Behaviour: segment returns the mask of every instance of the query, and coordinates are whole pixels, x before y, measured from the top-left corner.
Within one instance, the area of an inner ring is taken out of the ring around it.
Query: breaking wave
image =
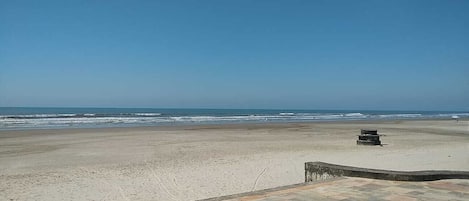
[[[227,112],[219,114],[185,114],[181,112],[175,113],[142,112],[128,113],[69,113],[47,114],[28,114],[0,115],[0,129],[43,128],[68,127],[107,127],[120,126],[159,125],[196,123],[231,123],[254,122],[290,122],[321,121],[362,120],[385,119],[415,119],[450,118],[457,116],[462,118],[469,117],[469,113],[394,113],[384,112],[380,113],[350,112],[279,112],[275,113],[269,112],[262,113],[262,112],[251,113],[247,112],[241,114],[236,111],[231,113]]]

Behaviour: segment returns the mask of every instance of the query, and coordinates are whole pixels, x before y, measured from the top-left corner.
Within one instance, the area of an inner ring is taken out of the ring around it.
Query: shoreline
[[[173,124],[149,125],[123,125],[96,127],[61,127],[53,128],[49,127],[13,128],[10,129],[0,128],[0,134],[10,132],[42,131],[66,131],[71,130],[82,131],[86,131],[115,130],[132,130],[136,129],[141,130],[166,130],[183,129],[199,127],[227,128],[247,126],[270,126],[279,125],[302,124],[332,124],[336,123],[340,124],[367,123],[388,123],[406,121],[456,121],[456,120],[443,117],[441,118],[423,118],[401,119],[359,119],[337,120],[325,120],[303,121],[294,121],[272,122],[233,122],[211,123],[177,123]],[[465,118],[467,117],[458,119],[458,121],[469,121],[469,117]]]

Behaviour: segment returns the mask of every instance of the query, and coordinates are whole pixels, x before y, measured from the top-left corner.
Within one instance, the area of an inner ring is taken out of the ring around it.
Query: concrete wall
[[[305,165],[305,182],[320,181],[342,176],[357,177],[376,179],[388,180],[403,181],[430,181],[444,179],[469,179],[469,171],[392,171],[373,169],[361,168],[346,166],[337,165],[320,162],[306,162]]]

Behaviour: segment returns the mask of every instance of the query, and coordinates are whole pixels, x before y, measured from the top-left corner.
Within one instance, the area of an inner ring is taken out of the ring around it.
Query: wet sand
[[[469,170],[469,121],[433,120],[411,121],[362,121],[307,123],[257,124],[122,128],[0,131],[0,200],[193,200],[268,188],[304,182],[304,161],[320,161],[360,167],[396,170]],[[383,146],[357,146],[355,142],[361,128],[376,128],[382,136]]]

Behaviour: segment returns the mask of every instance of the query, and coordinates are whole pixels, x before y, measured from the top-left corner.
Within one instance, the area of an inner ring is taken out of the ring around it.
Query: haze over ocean
[[[468,111],[469,107],[469,11],[469,1],[449,1],[166,1],[0,1],[0,107],[115,107],[138,108],[207,108],[278,109],[387,110]]]

